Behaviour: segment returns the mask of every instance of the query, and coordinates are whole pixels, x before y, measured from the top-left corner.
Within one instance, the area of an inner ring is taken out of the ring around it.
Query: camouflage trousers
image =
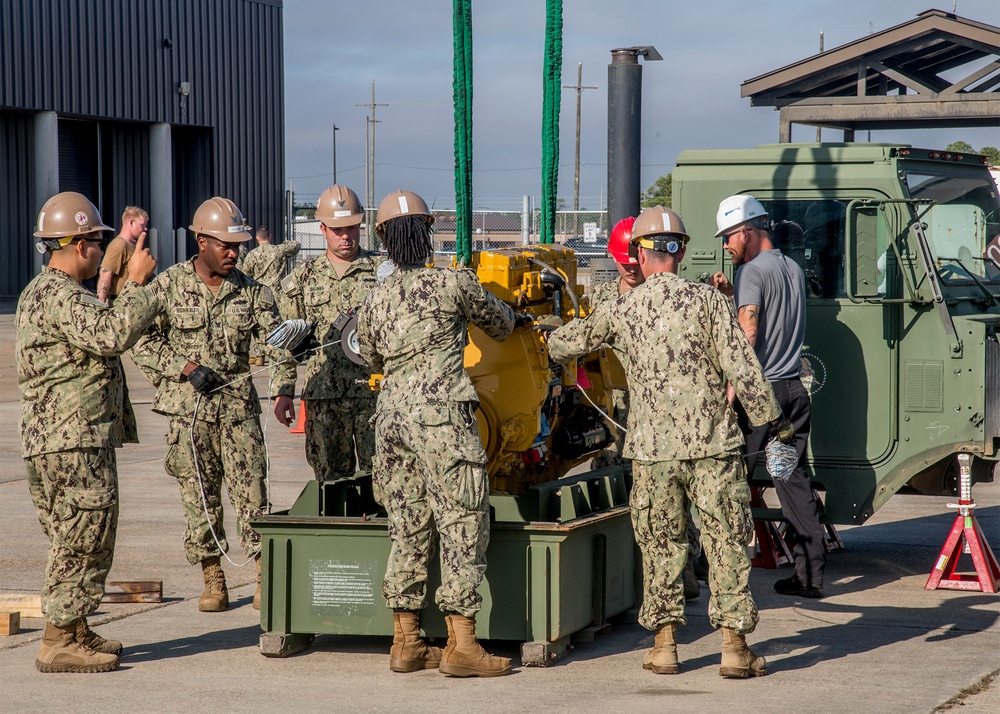
[[[751,542],[753,527],[743,461],[739,451],[695,460],[651,462],[633,461],[633,484],[630,498],[634,531],[642,554],[644,598],[639,617],[640,624],[651,630],[668,623],[685,624],[682,572],[687,558],[685,503],[688,499],[697,510],[701,521],[704,549],[709,565],[709,585],[711,592],[708,609],[711,624],[716,628],[725,627],[741,634],[752,632],[760,618],[749,588],[750,563],[745,548]]]
[[[488,482],[485,467],[486,457],[479,438],[474,405],[463,402],[433,404],[411,409],[379,411],[375,417],[376,452],[373,463],[373,486],[376,497],[387,509],[392,546],[382,591],[389,608],[415,610],[424,608],[429,564],[434,552],[435,531],[440,541],[441,584],[434,599],[441,610],[473,618],[482,605],[477,589],[485,575],[489,528]]]
[[[185,553],[189,562],[194,565],[229,549],[224,527],[221,494],[224,483],[236,512],[239,541],[247,555],[259,551],[260,535],[249,526],[250,520],[263,514],[268,505],[265,482],[266,457],[259,419],[255,417],[239,422],[195,422],[193,440],[197,455],[197,465],[192,448],[191,421],[173,416],[170,421],[164,465],[166,472],[178,480],[186,526],[184,538]]]
[[[616,439],[614,444],[606,448],[596,457],[591,461],[591,468],[595,470],[606,467],[631,464],[631,460],[622,456],[625,433],[613,425],[609,425],[616,432]],[[700,530],[693,519],[691,502],[685,497],[685,507],[689,558],[696,559],[703,553],[700,538]],[[627,424],[629,409],[629,392],[624,390],[613,390],[613,401],[612,420],[623,426]]]
[[[374,400],[369,398],[306,400],[307,412],[305,430],[306,458],[318,481],[338,481],[355,477],[355,463],[359,471],[371,472],[372,456],[375,450],[375,437],[369,422],[374,412]]]
[[[65,626],[94,612],[104,596],[105,582],[112,565],[119,509],[118,486],[115,449],[108,447],[73,450],[37,455],[25,459],[29,488],[42,527],[50,543],[41,602],[46,621],[58,626]]]

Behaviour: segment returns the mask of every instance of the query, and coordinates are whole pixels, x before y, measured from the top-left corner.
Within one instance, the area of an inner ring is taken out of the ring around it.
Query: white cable
[[[593,402],[587,393],[579,384],[565,365],[561,365],[569,378],[580,391],[588,403],[589,403],[600,412],[604,419],[612,424],[623,434],[627,433],[626,428],[614,420],[597,405]]]
[[[189,428],[189,435],[193,459],[198,480],[201,499],[204,514],[214,541],[223,557],[235,567],[243,567],[254,561],[260,552],[260,547],[245,563],[237,563],[231,559],[223,548],[216,532],[212,524],[204,488],[204,484],[199,464],[199,457],[195,442],[194,429],[203,396],[199,391],[198,397]],[[266,430],[269,419],[270,410],[267,410],[262,431],[262,436],[265,452],[265,483],[268,512],[271,513],[270,463],[266,437]],[[221,385],[209,393],[215,393],[225,387],[253,376],[266,370],[270,372],[268,386],[269,398],[273,381],[274,369],[279,365],[295,359],[295,356],[274,363],[263,369],[248,373]],[[309,351],[314,351],[340,343],[341,339],[318,346]],[[221,505],[221,483],[219,496]]]

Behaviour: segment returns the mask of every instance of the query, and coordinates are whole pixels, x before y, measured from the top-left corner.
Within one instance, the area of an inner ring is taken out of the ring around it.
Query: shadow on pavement
[[[224,629],[195,636],[126,647],[121,658],[123,665],[191,656],[204,653],[240,649],[244,649],[250,646],[256,646],[259,640],[260,632],[259,626],[253,625],[235,629]]]

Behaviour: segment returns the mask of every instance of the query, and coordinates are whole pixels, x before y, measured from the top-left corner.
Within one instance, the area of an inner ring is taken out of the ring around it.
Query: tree
[[[653,206],[661,206],[670,208],[672,200],[672,174],[669,173],[657,179],[646,191],[642,200],[642,207],[647,208]]]
[[[1000,149],[992,146],[984,146],[977,152],[987,157],[990,166],[1000,166]]]
[[[944,150],[959,153],[977,153],[986,157],[990,166],[996,166],[1000,165],[1000,149],[992,146],[985,146],[976,151],[969,143],[962,141],[956,141],[946,146]]]
[[[973,147],[965,141],[957,141],[951,143],[944,148],[947,151],[962,153],[976,153]]]

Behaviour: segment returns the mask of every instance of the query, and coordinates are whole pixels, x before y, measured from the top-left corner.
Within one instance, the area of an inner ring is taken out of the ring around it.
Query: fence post
[[[522,245],[528,245],[530,242],[531,224],[530,197],[527,195],[523,195],[522,198],[521,225],[521,233]]]

